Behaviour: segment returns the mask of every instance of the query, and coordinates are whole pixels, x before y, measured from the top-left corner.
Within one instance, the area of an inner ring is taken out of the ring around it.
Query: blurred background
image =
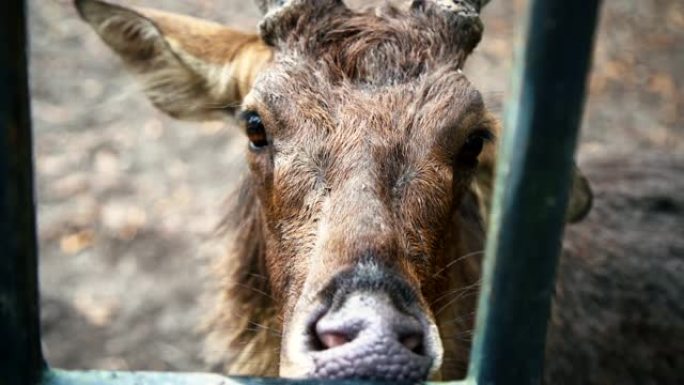
[[[225,122],[197,123],[177,122],[160,114],[147,101],[119,61],[78,17],[70,0],[30,0],[31,84],[33,103],[41,260],[40,268],[43,342],[51,366],[72,369],[171,370],[203,370],[199,324],[203,314],[204,291],[211,282],[205,269],[221,245],[212,232],[224,213],[224,201],[244,170],[242,156],[247,143],[229,117]],[[684,147],[684,5],[680,0],[622,0],[604,2],[578,158],[580,166],[585,159],[629,155],[638,152],[680,153]],[[483,12],[486,36],[464,70],[499,115],[508,89],[514,39],[526,2],[493,0]],[[255,5],[246,0],[128,0],[120,4],[153,7],[210,19],[253,32],[260,17]],[[356,0],[355,5],[379,2]]]

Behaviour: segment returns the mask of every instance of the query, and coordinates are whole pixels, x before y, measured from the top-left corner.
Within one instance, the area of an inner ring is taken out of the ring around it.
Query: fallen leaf
[[[64,254],[70,255],[74,255],[79,253],[84,250],[92,246],[94,242],[94,232],[89,229],[88,230],[84,230],[64,236],[60,240],[60,248]]]

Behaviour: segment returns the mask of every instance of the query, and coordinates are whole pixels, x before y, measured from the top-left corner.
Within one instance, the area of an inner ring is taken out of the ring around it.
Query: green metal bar
[[[37,252],[35,228],[35,211],[32,175],[32,156],[27,64],[25,2],[13,0],[1,2],[0,7],[0,385],[28,385],[37,383],[44,365],[40,347],[37,271]]]
[[[514,74],[514,94],[506,115],[506,128],[499,154],[493,210],[488,234],[482,290],[480,296],[475,336],[468,379],[479,385],[540,384],[542,376],[545,339],[558,255],[560,248],[579,126],[599,4],[600,0],[531,0],[528,6],[524,46],[518,56]]]
[[[383,384],[383,383],[363,381],[350,381],[291,380],[270,378],[224,377],[216,374],[196,373],[169,373],[147,372],[123,372],[89,371],[78,372],[74,371],[50,370],[44,374],[42,385],[164,385],[284,385],[362,385]],[[460,382],[456,382],[452,385],[466,385]]]
[[[42,385],[100,385],[104,384],[113,385],[234,385],[242,384],[257,385],[297,385],[314,384],[317,382],[307,381],[289,381],[278,379],[248,378],[228,378],[216,374],[198,373],[139,372],[82,371],[84,372],[51,370],[44,377]],[[341,382],[340,385],[347,385],[353,382]]]

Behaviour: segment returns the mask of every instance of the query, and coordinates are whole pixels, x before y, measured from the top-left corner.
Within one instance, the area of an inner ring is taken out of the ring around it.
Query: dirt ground
[[[205,268],[217,248],[211,232],[222,215],[223,201],[244,170],[241,156],[247,144],[230,119],[217,123],[184,123],[165,117],[149,104],[113,54],[109,52],[92,31],[78,19],[70,0],[30,0],[31,64],[41,258],[42,321],[44,347],[50,364],[55,367],[139,370],[203,370],[200,335],[196,329],[203,312],[203,290],[209,282]],[[580,165],[587,157],[626,156],[638,151],[681,152],[684,145],[684,3],[677,0],[625,0],[604,2],[579,155]],[[484,40],[465,69],[499,114],[509,83],[513,41],[523,13],[523,2],[494,0],[483,13],[486,30]],[[136,0],[121,3],[150,6],[207,18],[253,31],[260,15],[250,1],[234,0]]]

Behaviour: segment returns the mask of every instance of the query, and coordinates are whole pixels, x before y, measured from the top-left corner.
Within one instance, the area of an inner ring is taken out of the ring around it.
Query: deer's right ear
[[[225,111],[238,107],[244,96],[248,93],[257,74],[271,60],[272,50],[262,42],[258,35],[239,32],[215,23],[181,15],[146,9],[130,9],[97,0],[74,0],[82,18],[90,24],[107,45],[113,49],[123,60],[128,68],[137,75],[143,84],[145,93],[156,107],[176,118],[198,120],[213,119],[224,115]]]

